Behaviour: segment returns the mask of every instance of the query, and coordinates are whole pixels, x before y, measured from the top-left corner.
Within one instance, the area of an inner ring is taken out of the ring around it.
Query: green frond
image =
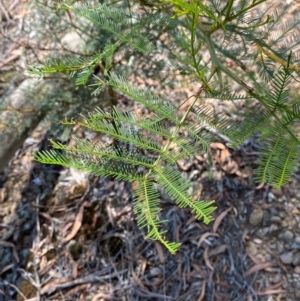
[[[166,231],[160,231],[159,229],[161,225],[164,221],[159,221],[159,213],[160,209],[159,205],[160,201],[159,202],[160,197],[156,189],[152,183],[144,179],[143,181],[137,182],[133,185],[134,199],[135,202],[134,211],[136,215],[138,226],[141,228],[147,228],[147,234],[146,238],[160,241],[170,252],[172,254],[174,254],[180,246],[180,243],[171,242],[167,241],[165,237]]]
[[[129,149],[128,147],[120,145],[104,145],[100,143],[91,143],[82,139],[75,138],[76,144],[75,146],[68,146],[52,140],[50,140],[51,144],[53,148],[70,152],[79,154],[79,153],[88,155],[95,156],[100,159],[108,159],[114,161],[118,161],[137,166],[141,166],[147,168],[151,168],[156,160],[147,156],[142,153],[139,149],[133,148]]]
[[[114,36],[120,41],[125,42],[132,47],[137,50],[143,53],[149,53],[155,49],[154,45],[150,40],[151,36],[146,33],[139,33],[140,29],[138,25],[136,29],[132,21],[132,15],[126,10],[120,8],[114,7],[114,8],[99,4],[98,6],[94,7],[85,4],[79,6],[71,7],[71,9],[74,13],[87,19],[98,25],[103,29],[107,31]],[[128,31],[128,27],[131,26],[131,30]],[[125,27],[121,25],[126,25]]]
[[[149,118],[144,118],[144,116],[138,116],[130,112],[124,112],[120,111],[117,107],[113,107],[113,113],[106,112],[100,109],[96,110],[97,114],[93,116],[97,119],[115,120],[113,121],[116,122],[128,125],[137,128],[139,132],[143,130],[145,136],[155,135],[163,138],[168,140],[177,145],[178,151],[175,150],[171,152],[174,159],[172,162],[176,161],[182,156],[193,156],[197,148],[188,138],[181,136],[174,136],[169,127],[163,124],[163,121],[167,121],[165,119],[160,117],[156,116]]]
[[[236,125],[232,130],[230,137],[231,137],[235,138],[231,141],[233,141],[232,146],[236,146],[242,143],[249,137],[254,133],[262,130],[267,126],[270,121],[271,115],[272,117],[271,113],[266,110],[259,110],[254,113],[252,112],[251,116],[246,116],[243,121],[236,123]]]
[[[83,69],[82,71],[78,72],[76,81],[76,85],[85,85],[88,81],[91,76],[94,72],[95,68],[95,65],[88,68]]]
[[[184,136],[180,136],[178,137],[172,137],[174,138],[169,140],[172,141],[173,145],[175,144],[178,149],[178,151],[174,150],[177,155],[177,160],[181,158],[182,157],[193,157],[196,152],[199,151],[198,145],[194,143],[194,141]],[[170,151],[172,148],[173,147],[170,147]]]
[[[88,58],[76,58],[72,57],[58,58],[48,59],[44,61],[41,67],[30,67],[29,74],[38,75],[42,76],[46,74],[62,72],[76,72],[91,66],[97,61],[99,60],[99,55],[95,55],[91,57],[87,59]]]
[[[293,120],[296,119],[300,119],[300,102],[297,101],[297,102],[292,105],[291,107],[291,111],[286,111],[285,113],[288,117],[286,121],[288,123],[289,123]]]
[[[274,20],[274,24],[277,24],[277,26],[272,28],[268,28],[268,32],[270,35],[271,44],[269,45],[274,47],[276,44],[281,43],[283,39],[286,39],[286,37],[290,37],[294,33],[296,28],[300,25],[300,14],[298,13],[291,15],[289,13],[289,18],[283,18],[286,20],[283,22],[275,22],[283,19],[281,19],[287,12],[288,14],[289,7],[288,5],[284,7],[283,6],[281,10],[275,9],[273,15]],[[294,49],[293,48],[287,48],[285,49],[292,50]]]
[[[206,5],[200,2],[201,1],[193,0],[188,2],[183,0],[160,0],[165,3],[172,4],[174,8],[174,10],[176,17],[179,17],[185,15],[195,15],[199,17],[208,17],[208,18],[213,20],[218,23],[221,23],[221,21],[209,5]]]
[[[149,26],[149,23],[153,29],[153,27],[156,27],[158,28],[167,27],[168,30],[176,29],[176,25],[177,27],[179,24],[178,20],[176,20],[172,18],[167,14],[166,14],[159,12],[155,12],[157,13],[150,14],[146,16],[142,15],[138,16],[137,18],[139,22],[139,26],[141,27],[145,26]]]
[[[235,138],[237,124],[225,116],[216,114],[214,107],[202,105],[200,106],[195,105],[192,107],[192,111],[196,116],[200,123],[190,128],[190,131],[195,131],[195,133],[202,133],[204,129],[214,134],[219,133],[230,138]],[[200,140],[201,142],[201,137]]]
[[[189,135],[194,143],[195,148],[197,148],[197,152],[195,153],[200,153],[202,152],[207,153],[209,150],[209,144],[216,140],[216,134],[214,133],[209,132],[205,126],[200,124],[191,123],[190,125],[186,127],[186,131],[187,130]]]
[[[299,141],[293,137],[288,134],[283,127],[279,131],[277,126],[277,128],[272,130],[268,136],[263,136],[263,148],[260,152],[257,162],[260,166],[255,170],[256,180],[258,181],[268,183],[276,188],[279,188],[288,183],[292,174],[297,167],[299,146]]]
[[[293,75],[293,70],[286,68],[280,68],[274,75],[273,79],[271,82],[271,88],[274,89],[270,91],[269,96],[271,97],[267,97],[266,100],[270,106],[270,108],[273,112],[277,110],[277,108],[287,103],[289,94],[289,92],[286,88],[291,82],[293,78],[292,73]]]
[[[149,138],[141,135],[133,128],[127,127],[120,123],[115,122],[113,123],[105,120],[97,119],[93,116],[90,116],[90,118],[85,118],[84,123],[79,123],[80,125],[88,128],[94,131],[102,133],[121,141],[134,145],[142,149],[146,149],[154,152],[160,155],[165,156],[165,154],[161,148],[159,142],[154,140],[154,138]]]
[[[287,5],[285,6],[275,7],[272,11],[272,18],[274,21],[267,24],[264,31],[264,36],[267,37],[272,37],[273,33],[274,35],[274,30],[276,30],[279,24],[278,20],[279,21],[282,20],[288,11],[288,7]],[[270,39],[273,40],[275,42],[281,39],[281,38],[277,33],[275,39],[273,38]]]
[[[108,81],[104,83],[101,82],[100,85],[104,85],[103,84],[111,86],[115,88],[122,93],[126,95],[135,101],[144,105],[159,116],[169,119],[176,124],[180,123],[176,115],[177,110],[175,106],[169,102],[164,101],[151,93],[148,89],[142,89],[135,85],[131,83],[123,77],[119,76],[115,74],[111,74]]]
[[[107,177],[111,176],[118,180],[129,181],[137,181],[142,179],[143,175],[140,174],[135,166],[129,164],[117,162],[113,160],[104,159],[98,158],[92,155],[77,153],[70,151],[66,151],[63,155],[59,152],[54,150],[48,151],[41,151],[35,155],[35,160],[41,163],[55,165],[60,165],[65,167],[69,167],[89,172],[97,176],[102,176]]]
[[[224,10],[228,4],[228,3],[218,0],[211,0],[207,1],[207,6],[213,11],[220,15],[224,12]]]
[[[48,151],[42,151],[35,154],[34,159],[39,162],[41,163],[55,165],[67,166],[69,163],[65,156],[63,155],[59,152],[52,150]]]
[[[85,85],[88,81],[91,76],[94,72],[96,67],[100,62],[102,59],[105,63],[105,67],[104,74],[106,74],[110,68],[112,59],[113,56],[118,47],[118,43],[114,43],[116,44],[106,44],[103,50],[98,56],[96,60],[93,60],[91,66],[85,68],[81,71],[77,73],[76,85]]]
[[[238,94],[234,92],[235,93],[232,93],[227,90],[220,91],[214,90],[212,92],[206,93],[205,98],[212,99],[218,99],[224,101],[228,101],[228,100],[232,101],[243,100],[249,100],[254,99],[253,96]]]
[[[267,83],[271,81],[273,79],[276,66],[275,65],[274,61],[267,57],[265,57],[261,54],[263,53],[258,53],[257,57],[256,58],[256,66],[259,74],[263,81]]]
[[[163,119],[160,117],[145,118],[143,115],[139,116],[131,112],[124,112],[120,110],[116,107],[113,107],[113,113],[106,112],[97,107],[96,112],[97,113],[93,116],[97,119],[101,119],[114,120],[120,123],[125,123],[132,126],[137,127],[155,135],[158,135],[167,139],[172,139],[172,134],[170,130],[167,126],[162,124]]]
[[[36,75],[42,77],[48,74],[61,72],[65,73],[69,73],[73,75],[77,74],[77,79],[76,83],[79,85],[84,85],[87,81],[90,76],[93,72],[95,67],[103,57],[103,54],[97,54],[88,58],[71,58],[69,57],[65,58],[61,58],[49,59],[43,62],[43,65],[39,67],[29,67],[30,69],[28,73],[32,75]]]
[[[83,4],[70,7],[75,13],[81,15],[89,17],[90,16],[94,16],[93,12],[94,13],[96,12],[98,17],[98,15],[102,15],[116,22],[117,23],[124,25],[129,25],[131,24],[131,20],[132,18],[136,18],[136,15],[126,8],[118,7],[114,6],[110,6],[103,4],[92,5],[85,3],[87,4]]]
[[[242,70],[246,69],[247,64],[243,63],[245,59],[247,59],[249,56],[247,48],[247,43],[245,43],[244,39],[241,39],[240,43],[238,45],[236,42],[234,46],[224,43],[220,43],[220,45],[216,42],[215,41],[214,46],[222,58],[228,58],[230,59],[238,65]],[[226,31],[224,34],[224,39],[227,40],[227,35],[229,35],[230,31]],[[231,37],[228,37],[229,41],[236,38],[229,36]]]
[[[134,128],[120,122],[102,119],[97,118],[97,115],[91,115],[87,118],[86,116],[83,123],[79,122],[79,125],[90,129],[96,132],[100,132],[116,139],[127,143],[130,145],[134,145],[135,147],[151,151],[167,160],[168,162],[175,163],[178,159],[178,152],[176,155],[176,151],[168,151],[164,150],[162,146],[157,137],[148,137],[150,136],[140,134],[137,129]]]
[[[215,207],[212,207],[213,201],[209,202],[197,201],[196,202],[192,200],[192,196],[189,190],[191,189],[192,183],[183,178],[179,171],[170,166],[163,166],[155,166],[153,171],[156,175],[156,179],[158,183],[170,197],[171,199],[175,201],[178,206],[182,208],[189,207],[191,208],[193,213],[195,213],[197,219],[201,219],[207,224],[213,220],[211,214],[215,209]]]

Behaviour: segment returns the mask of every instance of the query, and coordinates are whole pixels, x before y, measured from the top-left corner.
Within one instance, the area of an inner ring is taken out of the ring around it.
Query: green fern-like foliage
[[[178,131],[181,126],[181,121],[176,115],[174,108],[153,95],[149,91],[140,89],[122,78],[113,75],[105,84],[116,86],[129,96],[156,112],[155,118],[146,119],[129,112],[123,112],[114,107],[111,113],[99,109],[81,121],[64,121],[70,125],[77,124],[95,131],[112,137],[118,142],[110,145],[93,144],[77,138],[77,146],[67,146],[51,140],[54,150],[41,152],[36,155],[36,159],[40,162],[48,164],[57,164],[89,171],[97,176],[111,176],[117,179],[133,182],[133,187],[135,198],[135,211],[138,224],[141,228],[146,228],[148,233],[147,238],[160,241],[171,253],[175,253],[181,243],[169,242],[165,236],[167,231],[161,229],[163,223],[160,219],[159,195],[157,185],[161,187],[179,207],[184,208],[189,207],[198,219],[208,223],[212,220],[213,202],[194,200],[191,192],[192,184],[185,179],[177,169],[176,161],[195,153],[196,148],[201,146],[188,137],[182,137]],[[173,130],[166,126],[167,122],[175,126]],[[152,156],[147,156],[146,152],[151,152]]]
[[[256,180],[280,187],[288,182],[297,165],[299,142],[296,127],[300,117],[300,101],[291,99],[289,87],[296,82],[300,71],[297,49],[299,42],[295,31],[300,21],[299,14],[281,24],[280,19],[288,12],[288,6],[278,6],[271,11],[265,4],[266,0],[229,0],[225,1],[209,0],[204,2],[197,0],[163,0],[150,3],[141,0],[142,10],[134,6],[116,5],[108,3],[95,6],[84,4],[71,5],[59,0],[61,8],[87,20],[107,33],[109,37],[99,52],[83,58],[79,57],[49,59],[40,66],[31,67],[30,73],[42,77],[50,73],[63,72],[76,77],[76,84],[81,85],[88,83],[96,66],[102,65],[102,74],[96,77],[94,83],[95,93],[106,87],[124,94],[130,99],[143,105],[152,113],[151,118],[121,111],[116,105],[109,110],[100,109],[79,121],[65,121],[66,126],[77,124],[113,138],[114,143],[108,145],[94,144],[78,139],[76,146],[68,146],[52,141],[53,150],[37,153],[36,160],[48,164],[57,164],[87,170],[94,174],[132,182],[134,197],[134,209],[139,226],[147,231],[147,238],[160,241],[171,253],[175,253],[181,243],[169,241],[160,214],[159,189],[163,189],[180,208],[189,207],[196,217],[207,223],[211,222],[214,208],[211,201],[193,200],[192,185],[178,171],[176,163],[179,159],[191,157],[198,151],[208,152],[210,142],[223,139],[233,146],[239,145],[253,134],[259,132],[261,136],[261,149],[257,162],[259,166],[255,173]],[[168,95],[163,99],[147,90],[138,87],[119,74],[114,74],[114,57],[122,51],[136,57],[147,57],[163,50],[168,60],[168,64],[189,79],[199,83],[199,92],[189,101],[187,110],[182,114],[179,106],[168,100]],[[255,111],[248,112],[241,121],[237,121],[203,104],[204,98],[235,102],[242,101],[255,103]],[[242,92],[230,91],[233,82]],[[157,38],[162,33],[168,37],[161,41]]]

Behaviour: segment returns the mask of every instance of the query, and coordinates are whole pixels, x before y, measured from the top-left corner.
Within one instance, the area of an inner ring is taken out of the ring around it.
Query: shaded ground
[[[179,209],[162,193],[163,215],[168,220],[171,239],[182,242],[182,246],[175,256],[170,255],[159,243],[144,240],[143,232],[136,227],[132,206],[131,185],[127,183],[93,177],[81,172],[38,164],[31,159],[36,150],[48,149],[49,123],[43,121],[26,141],[10,162],[0,178],[0,300],[127,300],[131,301],[146,300],[194,300],[200,301],[227,300],[232,301],[269,300],[300,300],[300,205],[299,201],[300,174],[296,173],[290,184],[279,191],[263,185],[255,184],[252,179],[252,170],[258,146],[257,137],[248,140],[239,149],[233,150],[220,143],[211,144],[214,164],[209,164],[208,158],[198,155],[191,161],[178,162],[179,167],[194,183],[196,189],[201,187],[203,199],[215,199],[218,208],[213,225],[206,226],[195,220],[189,210]],[[74,127],[72,133],[92,141],[103,138]],[[142,110],[119,94],[119,105],[128,110]],[[191,91],[178,90],[169,92],[187,96]],[[223,109],[220,104],[214,104],[219,111]]]

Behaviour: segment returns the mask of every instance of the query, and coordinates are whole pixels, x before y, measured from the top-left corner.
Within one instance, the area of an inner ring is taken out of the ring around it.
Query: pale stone
[[[262,221],[263,217],[263,210],[259,208],[257,208],[253,210],[251,214],[249,219],[249,223],[254,226],[255,226],[259,225]]]
[[[256,244],[254,242],[250,241],[247,247],[248,252],[252,254],[252,255],[256,255],[258,250],[257,249]]]
[[[291,252],[286,252],[280,255],[280,260],[283,262],[281,263],[287,264],[291,264],[293,260],[293,253]]]
[[[298,253],[294,254],[292,263],[295,267],[296,266],[300,264],[300,252],[296,252]]]
[[[290,230],[286,230],[283,235],[283,238],[288,242],[292,240],[294,236],[294,235]]]

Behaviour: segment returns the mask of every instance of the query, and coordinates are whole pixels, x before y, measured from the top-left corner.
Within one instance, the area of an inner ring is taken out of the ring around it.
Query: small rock
[[[162,273],[161,269],[158,267],[154,267],[150,269],[150,275],[153,277],[161,275]]]
[[[296,268],[295,266],[294,273],[299,274],[300,274],[300,266],[297,266]]]
[[[269,229],[269,227],[266,227],[262,228],[257,231],[257,235],[261,238],[264,238],[267,233],[268,233]]]
[[[192,164],[193,163],[188,160],[181,159],[177,161],[178,167],[183,171],[187,171],[191,168]]]
[[[272,280],[272,283],[277,283],[282,280],[282,276],[278,274],[277,275],[276,274]]]
[[[295,238],[295,242],[296,244],[300,244],[300,237],[298,234]]]
[[[293,260],[293,253],[291,252],[286,252],[280,255],[280,260],[281,258],[282,263],[287,264],[291,264]]]
[[[294,228],[297,227],[297,220],[294,218],[290,218],[288,224],[288,229],[293,231]]]
[[[269,192],[268,195],[268,202],[271,202],[275,200],[276,198],[272,192]]]
[[[263,210],[259,208],[255,208],[257,209],[254,209],[250,215],[249,222],[251,225],[256,226],[261,223],[261,222],[263,218]]]
[[[283,244],[279,243],[277,243],[277,251],[280,253],[282,253],[284,249],[284,248]]]
[[[289,245],[291,244],[284,244],[284,250],[289,251],[291,251],[293,248]]]
[[[223,177],[223,172],[221,171],[213,171],[213,172],[212,176],[214,180],[221,181]]]
[[[300,254],[298,251],[293,257],[292,265],[293,264],[295,266],[299,265],[300,263]]]
[[[276,223],[281,223],[281,218],[278,216],[272,216],[270,219],[271,222]]]
[[[274,224],[271,224],[269,228],[269,232],[271,233],[275,231],[278,231],[278,225],[273,223]]]
[[[258,250],[257,249],[256,244],[254,242],[250,241],[248,245],[247,249],[249,252],[250,253],[253,255],[256,255]]]
[[[283,239],[288,242],[289,242],[293,239],[294,235],[290,230],[286,230],[283,235]]]
[[[83,48],[85,44],[84,39],[84,38],[75,31],[67,33],[64,37],[63,37],[61,41],[67,49],[73,50],[77,50],[82,51]]]
[[[193,170],[190,174],[189,178],[191,181],[195,181],[199,176],[200,175],[200,171],[198,170]]]
[[[290,247],[291,249],[300,250],[300,244],[294,243],[293,244],[292,243]]]
[[[264,258],[265,258],[266,261],[271,261],[272,259],[272,258],[271,254],[267,254],[269,253],[265,254]]]
[[[272,216],[276,216],[280,213],[279,212],[276,208],[272,207],[270,208],[269,209],[270,215]]]

